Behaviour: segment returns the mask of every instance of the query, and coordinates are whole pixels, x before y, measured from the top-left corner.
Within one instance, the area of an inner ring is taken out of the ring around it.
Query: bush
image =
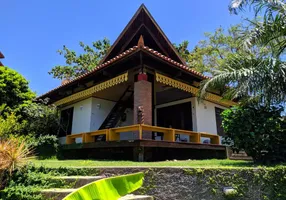
[[[32,158],[31,156],[32,152],[30,148],[28,147],[24,141],[20,142],[18,140],[12,139],[9,139],[5,140],[0,140],[0,170],[7,171],[11,174],[15,169],[20,168],[26,165],[28,160]]]
[[[10,134],[11,135],[17,135],[21,134],[25,127],[26,126],[24,122],[22,123],[20,123],[17,116],[12,113],[9,116],[8,114],[6,119],[5,119],[0,116],[0,138],[8,138]]]
[[[1,65],[0,70],[0,114],[2,117],[6,115],[6,113],[11,113],[12,110],[18,114],[21,114],[22,109],[32,102],[36,95],[29,88],[28,81],[20,74],[14,70],[7,67],[2,67]]]
[[[59,143],[57,137],[53,135],[40,135],[32,145],[34,147],[36,156],[40,159],[47,159],[56,156],[59,148]]]
[[[37,137],[31,134],[25,136],[23,135],[9,135],[9,139],[16,140],[20,143],[23,142],[25,143],[26,147],[32,150],[34,154],[35,155],[40,159],[44,159],[51,158],[57,156],[57,155],[59,148],[59,143],[57,137],[53,135],[41,135]]]
[[[33,133],[37,137],[41,135],[58,135],[58,134],[60,127],[60,116],[56,106],[52,105],[47,105],[48,101],[49,100],[41,100],[40,102],[36,103],[31,103],[27,108],[26,106],[23,112],[23,116],[24,120],[28,123],[26,123],[25,131],[29,133]]]
[[[231,145],[235,149],[239,150],[243,149],[249,156],[253,157],[255,162],[261,162],[265,163],[286,161],[286,131],[285,126],[286,122],[282,119],[281,114],[284,108],[280,107],[273,107],[269,108],[261,106],[257,106],[247,105],[249,106],[238,107],[234,107],[230,109],[226,110],[222,113],[223,122],[222,125],[224,129],[226,135],[225,140],[225,144]]]

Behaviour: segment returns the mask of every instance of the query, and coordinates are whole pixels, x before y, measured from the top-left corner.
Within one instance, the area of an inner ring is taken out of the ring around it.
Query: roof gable
[[[3,59],[4,57],[4,56],[0,51],[0,59]],[[0,66],[4,66],[1,62],[0,60]]]
[[[145,45],[150,47],[155,50],[160,52],[174,60],[180,63],[185,65],[185,62],[178,53],[164,33],[151,15],[143,3],[124,29],[114,43],[105,57],[101,61],[100,63],[103,63],[112,58],[132,47],[136,45],[141,35],[142,35],[144,39]]]

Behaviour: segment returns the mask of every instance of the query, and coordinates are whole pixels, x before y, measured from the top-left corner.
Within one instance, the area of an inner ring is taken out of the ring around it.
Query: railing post
[[[175,142],[175,129],[171,129],[164,132],[164,140],[168,141]]]
[[[211,138],[211,144],[219,144],[220,143],[219,138],[219,136],[214,136],[216,137]]]
[[[84,133],[85,141],[84,139],[83,143],[87,143],[94,142],[94,137],[90,136],[90,133]]]
[[[75,143],[75,139],[74,138],[70,138],[68,134],[66,137],[66,144],[71,144]]]
[[[110,141],[110,129],[106,129],[106,141]]]
[[[109,129],[109,135],[110,141],[116,141],[120,140],[120,134],[119,133],[115,131],[117,129],[115,127],[115,130],[113,129]]]
[[[140,124],[139,124],[139,140],[142,140],[142,131],[143,133],[142,129],[142,125]]]
[[[170,133],[171,135],[171,141],[174,142],[175,142],[175,129],[171,129]]]
[[[108,129],[109,133],[109,141],[113,141],[113,135],[114,133],[112,129]]]
[[[195,133],[194,135],[190,135],[190,142],[199,143],[200,143],[200,133]]]

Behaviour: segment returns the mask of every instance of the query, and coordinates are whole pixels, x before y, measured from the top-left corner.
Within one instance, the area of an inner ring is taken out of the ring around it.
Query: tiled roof
[[[141,47],[135,46],[131,48],[130,48],[117,56],[101,64],[92,70],[86,73],[81,75],[73,80],[67,81],[63,84],[57,87],[38,97],[38,99],[51,93],[57,90],[73,83],[89,75],[97,72],[98,70],[108,66],[114,62],[120,59],[125,57],[130,54],[136,51],[137,50],[141,49],[144,51],[151,53],[159,58],[168,62],[184,70],[202,78],[203,79],[205,79],[210,78],[194,70],[187,66],[181,64],[162,54],[146,46]]]
[[[201,73],[194,70],[188,66],[186,66],[175,61],[168,57],[164,55],[159,52],[152,49],[147,46],[144,46],[143,49],[146,50],[151,53],[164,60],[166,60],[166,61],[179,67],[182,68],[182,69],[192,73],[193,74],[198,76],[204,79],[208,79],[209,77],[206,76]]]
[[[131,48],[122,53],[115,57],[102,64],[101,64],[92,70],[88,71],[90,72],[85,73],[74,79],[69,81],[67,81],[63,84],[57,87],[38,97],[38,99],[39,99],[44,96],[48,95],[48,94],[65,86],[70,85],[70,84],[75,82],[89,75],[94,73],[100,69],[106,67],[117,60],[119,60],[121,58],[125,57],[131,53],[136,51],[138,48],[139,47],[135,46]]]

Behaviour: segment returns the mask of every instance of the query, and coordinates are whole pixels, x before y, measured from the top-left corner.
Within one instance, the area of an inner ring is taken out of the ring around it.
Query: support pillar
[[[134,83],[134,124],[141,124],[152,125],[152,83],[147,81],[147,75],[144,73],[140,73],[138,76],[138,81]],[[142,135],[142,139],[152,139],[152,132],[148,131],[143,131]]]

